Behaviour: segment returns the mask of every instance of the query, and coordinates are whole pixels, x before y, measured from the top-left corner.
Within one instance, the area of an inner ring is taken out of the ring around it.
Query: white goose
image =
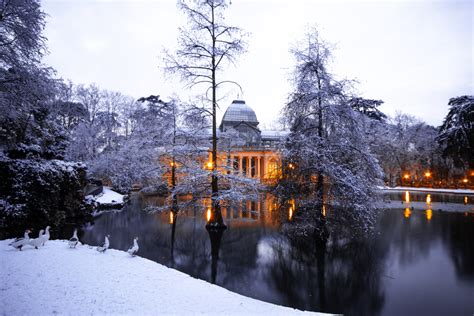
[[[43,234],[44,230],[40,230],[39,235],[38,233],[38,238],[30,239],[28,243],[36,249],[43,244]]]
[[[73,235],[69,240],[69,247],[71,248],[75,248],[77,245],[79,241],[77,234],[77,229],[74,229],[74,231]]]
[[[138,243],[137,240],[138,242],[138,237],[135,237],[134,240],[133,245],[130,249],[129,248],[127,252],[133,257],[136,255],[139,249]]]
[[[110,235],[106,235],[105,237],[105,241],[103,245],[98,247],[97,246],[97,251],[104,253],[109,247],[109,239]]]
[[[26,230],[23,238],[17,238],[12,242],[8,245],[18,249],[20,249],[21,252],[23,246],[28,244],[30,239],[29,236],[30,230]]]
[[[49,229],[50,231],[50,226],[47,226],[45,230],[45,232],[42,237],[43,241],[42,245],[44,246],[47,241],[49,241],[50,237],[50,234]]]

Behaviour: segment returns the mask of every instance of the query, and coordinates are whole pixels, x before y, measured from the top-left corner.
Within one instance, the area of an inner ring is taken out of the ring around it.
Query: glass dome
[[[227,122],[247,122],[255,124],[258,124],[257,116],[256,115],[252,108],[245,104],[245,101],[241,100],[234,100],[231,104],[227,109],[222,119],[222,123]]]

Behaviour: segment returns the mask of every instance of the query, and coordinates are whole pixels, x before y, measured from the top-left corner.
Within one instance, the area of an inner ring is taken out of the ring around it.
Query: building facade
[[[281,156],[277,149],[277,144],[290,133],[286,131],[260,130],[258,126],[259,124],[257,117],[253,109],[246,104],[244,100],[234,100],[227,109],[222,119],[219,129],[219,139],[220,143],[218,157],[219,165],[228,165],[228,171],[248,177],[258,179],[262,182],[274,182],[281,176]]]

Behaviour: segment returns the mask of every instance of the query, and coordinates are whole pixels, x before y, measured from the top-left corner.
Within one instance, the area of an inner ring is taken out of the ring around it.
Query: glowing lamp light
[[[407,174],[405,174],[404,177],[404,179],[408,179],[411,177]]]
[[[295,168],[294,164],[290,163],[289,163],[288,167],[291,169],[294,169]]]
[[[174,220],[174,216],[173,212],[170,212],[169,221],[170,224],[173,224]]]
[[[293,209],[291,206],[289,209],[289,217],[288,215],[289,220],[291,220],[293,216]]]
[[[175,165],[175,163],[171,161],[170,164],[171,167],[174,167]]]
[[[431,220],[432,216],[433,216],[431,208],[430,210],[429,208],[426,212],[426,217],[428,221]]]
[[[211,213],[211,209],[210,206],[207,210],[206,215],[207,222],[209,222],[211,220],[212,212]]]
[[[465,177],[462,181],[464,182],[462,183],[467,183],[468,181],[467,177],[466,179]]]
[[[468,201],[468,197],[466,196],[464,196],[464,205],[467,205]]]
[[[426,171],[424,175],[426,175],[424,176],[428,178],[431,177],[431,172],[427,171],[427,173]]]
[[[323,213],[322,213],[325,218],[326,216],[326,208],[324,204],[323,206],[323,210],[322,208]]]
[[[431,204],[431,196],[429,193],[426,198],[426,202],[427,204]]]
[[[213,168],[213,164],[210,160],[209,162],[207,162],[206,166],[208,169],[212,169]]]
[[[405,202],[408,203],[410,202],[410,196],[409,191],[405,191]]]
[[[404,215],[405,218],[409,218],[411,214],[411,212],[410,208],[405,208]]]

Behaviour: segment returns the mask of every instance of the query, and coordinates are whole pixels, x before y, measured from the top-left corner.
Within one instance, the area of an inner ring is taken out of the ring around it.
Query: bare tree
[[[188,27],[180,28],[179,47],[174,55],[167,53],[165,70],[169,73],[179,75],[189,88],[203,85],[204,104],[200,109],[212,118],[212,151],[211,155],[212,163],[211,189],[212,193],[211,197],[216,221],[222,223],[219,210],[219,193],[217,167],[217,130],[216,113],[218,106],[218,89],[226,83],[236,83],[228,80],[220,80],[220,75],[226,66],[235,62],[237,56],[245,50],[245,44],[242,31],[237,27],[226,25],[224,21],[224,13],[228,6],[227,1],[223,0],[210,0],[188,1],[180,0],[178,5],[188,18]]]

